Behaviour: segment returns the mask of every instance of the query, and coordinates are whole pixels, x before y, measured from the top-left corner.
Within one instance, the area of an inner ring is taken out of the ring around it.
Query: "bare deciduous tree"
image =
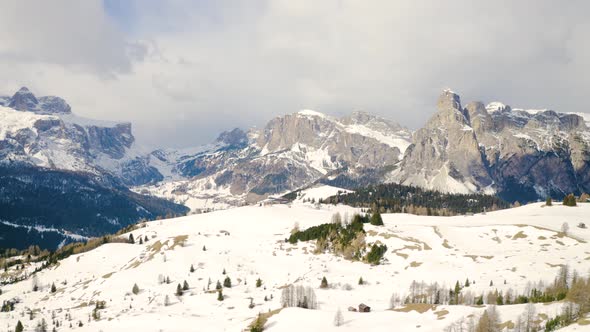
[[[334,326],[338,327],[342,325],[344,322],[342,313],[340,309],[339,307],[335,315],[334,320]]]

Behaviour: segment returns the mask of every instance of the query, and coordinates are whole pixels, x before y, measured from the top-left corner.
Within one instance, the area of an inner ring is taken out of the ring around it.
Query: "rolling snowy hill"
[[[58,331],[123,331],[128,329],[147,331],[242,331],[261,313],[273,313],[266,323],[267,331],[357,331],[363,329],[374,331],[390,331],[393,326],[402,331],[440,331],[460,319],[479,318],[486,306],[466,305],[398,305],[391,311],[391,295],[408,296],[413,281],[439,284],[448,288],[469,278],[471,285],[463,290],[466,298],[497,290],[506,294],[510,290],[521,293],[539,281],[549,284],[564,264],[584,274],[590,267],[590,230],[575,227],[580,222],[589,222],[590,204],[581,204],[577,207],[545,206],[539,203],[475,216],[435,217],[394,214],[383,215],[384,226],[365,225],[367,243],[381,242],[388,246],[383,263],[377,266],[346,260],[329,253],[314,253],[314,242],[285,243],[295,224],[301,229],[328,222],[335,212],[350,216],[357,211],[347,206],[319,206],[298,200],[290,205],[257,205],[148,223],[132,232],[135,239],[148,239],[141,244],[116,243],[104,245],[92,251],[72,256],[37,274],[40,290],[33,293],[31,279],[2,287],[0,302],[18,298],[14,311],[0,314],[3,327],[12,328],[19,319],[29,330],[44,317],[51,328],[52,314],[62,324]],[[317,298],[318,309],[285,308],[281,310],[281,293],[288,284],[311,286]],[[497,306],[506,331],[525,310],[526,304]],[[560,313],[564,302],[535,304],[535,317],[541,324]],[[223,288],[224,300],[218,302],[215,284],[231,277],[231,288]],[[349,312],[346,308],[364,303],[372,308],[370,313]],[[97,301],[106,301],[98,320],[91,317]],[[337,309],[342,309],[343,323],[339,328],[332,325]],[[189,289],[181,296],[176,296],[177,284],[188,283]],[[573,324],[566,331],[583,331],[588,326]],[[569,223],[570,230],[566,236],[560,232],[563,223]],[[329,289],[319,289],[323,276],[329,281]],[[56,293],[49,292],[52,282],[57,286]],[[138,284],[138,295],[131,292],[134,284]],[[310,197],[323,189],[309,191]],[[34,313],[33,321],[28,319],[31,309]],[[258,278],[262,280],[261,287],[255,286]],[[25,272],[9,269],[10,274]],[[362,276],[364,284],[357,284]],[[169,276],[170,283],[163,282]]]

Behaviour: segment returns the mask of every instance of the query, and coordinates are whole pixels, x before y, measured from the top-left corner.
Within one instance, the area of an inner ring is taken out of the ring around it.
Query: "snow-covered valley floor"
[[[523,293],[529,282],[543,281],[549,285],[563,264],[586,275],[590,269],[590,230],[576,227],[581,222],[590,223],[590,203],[568,208],[557,204],[548,208],[540,203],[473,216],[431,217],[400,214],[383,214],[384,226],[365,225],[367,243],[379,241],[388,245],[384,264],[376,266],[345,260],[332,254],[313,254],[314,242],[299,242],[296,246],[285,242],[296,222],[301,229],[328,222],[335,212],[350,216],[359,210],[344,206],[316,206],[298,201],[291,205],[250,206],[179,218],[151,222],[132,232],[136,240],[149,238],[142,244],[111,243],[82,254],[74,255],[62,261],[56,266],[38,273],[41,289],[33,293],[30,279],[3,287],[0,302],[15,298],[21,299],[14,311],[0,314],[0,330],[13,331],[18,319],[25,325],[25,331],[31,330],[45,317],[51,331],[53,317],[62,322],[59,331],[83,331],[244,331],[257,315],[281,308],[281,292],[286,285],[293,284],[313,287],[320,307],[316,310],[287,308],[269,317],[266,331],[442,331],[445,327],[463,317],[478,317],[485,306],[440,305],[420,313],[410,307],[389,308],[392,293],[407,294],[413,280],[452,286],[469,278],[472,284],[466,290],[477,296],[496,290],[506,293],[510,289]],[[525,305],[497,306],[502,321],[508,326],[525,310]],[[536,304],[536,319],[543,321],[560,313],[562,303]],[[233,287],[223,289],[224,301],[218,301],[214,286],[229,276]],[[96,301],[107,301],[98,321],[91,317]],[[370,313],[348,312],[348,306],[356,307],[363,302],[373,309]],[[573,324],[563,331],[590,331],[590,325]],[[186,281],[190,289],[181,296],[175,296],[177,285]],[[343,325],[337,328],[333,323],[337,309],[342,311]],[[571,226],[567,237],[559,232],[564,221]],[[331,286],[320,290],[320,280],[325,276]],[[138,284],[139,294],[132,294],[133,284]],[[55,293],[49,292],[52,282],[58,287]],[[262,279],[262,287],[256,287],[257,278]],[[34,311],[34,319],[30,320],[29,310]],[[357,284],[360,277],[365,281],[363,285]],[[167,276],[171,283],[161,283]]]

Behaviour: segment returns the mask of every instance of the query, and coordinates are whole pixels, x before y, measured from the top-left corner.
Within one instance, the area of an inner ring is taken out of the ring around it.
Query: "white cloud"
[[[287,0],[230,2],[221,0],[209,2],[173,1],[164,3],[140,1],[131,7],[135,10],[130,29],[123,31],[105,11],[100,2],[79,1],[63,2],[15,2],[0,9],[0,69],[4,74],[0,79],[0,91],[9,94],[20,85],[27,85],[40,94],[56,94],[65,97],[77,112],[87,116],[132,121],[139,139],[149,144],[186,146],[209,142],[220,130],[238,126],[261,125],[273,116],[308,108],[336,114],[361,109],[378,113],[413,127],[421,126],[434,111],[434,102],[441,88],[452,87],[463,95],[465,100],[501,100],[516,106],[553,108],[562,111],[587,112],[584,91],[590,91],[590,50],[586,40],[590,30],[585,14],[590,10],[588,2],[514,1],[477,2],[467,1],[354,1],[350,0],[294,1]]]

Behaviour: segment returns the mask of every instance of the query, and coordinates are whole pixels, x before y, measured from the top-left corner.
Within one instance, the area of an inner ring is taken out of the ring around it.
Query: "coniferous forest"
[[[450,194],[397,184],[390,183],[369,186],[357,189],[350,193],[342,193],[325,199],[322,203],[342,204],[386,212],[398,213],[402,212],[423,215],[453,215],[471,213],[477,213],[496,210],[510,207],[509,203],[495,196],[480,194]]]

